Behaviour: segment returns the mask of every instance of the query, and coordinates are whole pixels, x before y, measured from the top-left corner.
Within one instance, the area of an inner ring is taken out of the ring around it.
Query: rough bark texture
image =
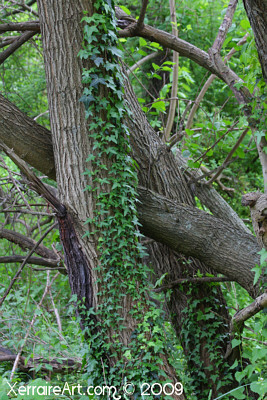
[[[93,269],[100,264],[97,249],[97,237],[89,240],[82,236],[86,229],[84,222],[91,217],[97,208],[96,201],[90,192],[83,190],[89,182],[83,174],[86,168],[93,169],[86,159],[88,155],[93,153],[93,143],[89,142],[88,125],[85,116],[83,105],[79,100],[82,95],[82,86],[81,82],[82,62],[77,56],[82,44],[82,27],[80,23],[84,9],[92,16],[92,4],[86,0],[74,0],[67,3],[62,0],[56,2],[49,0],[45,2],[38,1],[46,72],[52,135],[58,187],[61,200],[66,206],[68,215],[70,216],[89,268],[92,274],[93,305],[97,307],[98,302],[103,300],[97,294],[98,289],[96,283],[101,276],[101,271]],[[131,341],[131,337],[137,322],[129,312],[132,307],[132,299],[126,294],[121,312],[121,317],[125,324],[126,328],[120,332],[121,344],[127,346]],[[163,353],[162,360],[162,368],[166,374],[174,380],[179,380],[169,363],[167,357]],[[74,278],[82,281],[87,277],[79,276],[78,268],[69,272],[70,281]],[[118,354],[107,360],[111,368],[122,355]],[[114,332],[110,328],[109,336],[112,343]],[[108,168],[112,161],[105,160]],[[68,258],[68,249],[65,249],[65,254]],[[177,397],[173,396],[182,400],[183,396]]]
[[[43,173],[53,179],[55,179],[55,167],[52,143],[51,134],[48,130],[35,122],[4,97],[0,93],[0,123],[1,127],[0,132],[0,141],[7,145],[8,147],[13,149],[18,156]]]
[[[140,201],[138,208],[140,221],[145,235],[163,243],[173,250],[186,256],[193,256],[218,273],[222,273],[233,280],[239,282],[255,298],[257,288],[253,286],[254,272],[250,271],[255,265],[255,261],[258,257],[257,253],[261,249],[256,244],[253,236],[198,209],[174,201],[170,201],[165,197],[157,195],[145,189],[139,189]],[[233,238],[238,236],[238,240],[233,247]],[[265,198],[265,209],[267,210],[266,196]]]
[[[263,194],[259,192],[255,192],[253,193],[249,193],[245,194],[242,198],[242,204],[245,206],[250,206],[251,217],[254,230],[260,247],[267,249],[267,194],[265,193]]]
[[[243,0],[244,6],[248,16],[254,34],[255,40],[264,78],[267,84],[267,22],[267,0]]]
[[[157,186],[153,186],[154,191],[159,190],[160,184],[166,174],[166,169],[169,164],[169,156],[174,164],[172,168],[173,178],[169,186],[176,187],[179,192],[182,188],[179,178],[179,172],[184,177],[187,183],[184,190],[197,196],[221,222],[195,208],[194,213],[198,216],[194,221],[188,213],[191,226],[187,233],[194,235],[194,247],[190,242],[190,248],[183,246],[190,240],[182,235],[183,240],[179,241],[179,252],[197,257],[201,260],[207,259],[202,241],[206,233],[205,220],[208,216],[210,235],[214,234],[219,231],[222,240],[220,246],[220,253],[214,248],[215,242],[211,241],[209,264],[216,271],[232,277],[233,267],[224,269],[224,265],[229,265],[229,260],[232,260],[232,265],[240,265],[240,269],[237,275],[238,282],[253,296],[254,290],[252,286],[253,279],[250,270],[259,260],[256,241],[244,224],[227,202],[213,188],[196,179],[203,173],[199,171],[193,171],[188,168],[184,159],[177,150],[174,158],[167,150],[163,143],[160,150],[165,153],[166,163],[161,165],[163,177],[158,177],[159,182]],[[1,96],[0,109],[4,123],[3,128],[0,132],[0,140],[5,144],[13,148],[16,154],[38,170],[47,175],[52,179],[56,179],[52,144],[50,132],[29,118],[14,106],[6,99]],[[166,236],[164,229],[157,231],[157,241],[170,245],[177,251],[177,241],[185,227],[176,224],[174,229]],[[156,201],[151,207],[158,211],[153,214],[153,223],[159,226],[162,222],[161,217],[166,211],[165,201],[161,202],[162,211]],[[134,112],[135,119],[143,121],[145,118],[134,98],[133,94],[127,97],[127,101]],[[149,166],[149,160],[153,157],[149,153],[152,148],[148,146],[148,152],[142,155],[150,157],[145,162],[146,167],[142,168],[142,161],[138,160],[140,167],[140,182],[145,180],[142,176],[146,177],[154,163]],[[142,154],[141,150],[144,143],[137,137],[138,129],[132,129],[132,147],[138,153]],[[150,224],[150,216],[143,211],[140,217],[145,228]],[[179,207],[184,213],[182,217],[186,218],[188,210],[185,199]],[[149,131],[142,131],[146,135],[152,132],[158,142],[158,138],[146,122],[144,123]],[[139,190],[140,202],[143,202],[144,191]],[[155,238],[154,232],[146,230],[146,235]],[[252,253],[248,255],[248,247],[252,247]],[[231,230],[222,220],[232,225]],[[171,217],[165,227],[172,223]],[[176,194],[173,198],[176,203],[178,198]],[[248,237],[243,234],[242,230],[248,233]],[[199,232],[198,238],[193,232]],[[229,237],[229,246],[225,239]],[[27,147],[25,152],[25,142]],[[196,249],[200,250],[196,254]],[[145,136],[142,140],[146,141]]]
[[[84,1],[68,2],[67,6],[63,1],[55,2],[50,1],[44,2],[39,1],[39,7],[41,11],[41,25],[44,43],[44,50],[48,87],[49,103],[50,107],[57,176],[61,198],[71,214],[79,236],[84,232],[82,224],[88,216],[87,211],[93,208],[93,203],[89,195],[82,190],[86,184],[85,178],[82,174],[86,166],[85,158],[91,151],[87,136],[87,130],[82,105],[78,102],[82,91],[80,79],[81,71],[81,62],[76,58],[81,44],[81,34],[78,22],[81,18],[81,10],[89,7],[88,2]],[[134,114],[133,121],[129,121],[130,130],[134,133],[131,138],[135,157],[140,167],[140,183],[146,188],[150,189],[178,202],[193,206],[195,194],[188,189],[187,180],[183,171],[177,167],[177,162],[172,154],[160,140],[148,123],[138,104],[130,88],[126,84],[126,96],[132,100],[130,106]],[[183,277],[193,276],[198,269],[204,273],[211,271],[196,260],[188,260],[162,245],[154,243],[149,250],[156,274],[160,276],[168,271],[170,281]],[[168,305],[172,315],[173,322],[179,335],[181,324],[181,313],[187,302],[187,297],[183,291],[176,289]],[[97,255],[92,244],[85,240],[81,241],[87,258],[92,266],[97,263]],[[204,57],[207,68],[214,72],[213,66],[206,54],[198,53],[196,48],[184,49],[184,56],[191,50],[196,62],[200,62],[199,58]],[[185,345],[185,351],[190,352],[198,340],[191,331],[192,342],[190,346]],[[199,291],[203,296],[210,295],[209,286],[201,285]],[[209,359],[208,348],[202,358],[205,362]],[[218,297],[223,304],[223,299],[218,288]],[[229,319],[226,310],[221,318]],[[220,328],[222,333],[228,330],[224,327]],[[182,48],[186,43],[179,43]],[[222,354],[224,349],[222,344]]]

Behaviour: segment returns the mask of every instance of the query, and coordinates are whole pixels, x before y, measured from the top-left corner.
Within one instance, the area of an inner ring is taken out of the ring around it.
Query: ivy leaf
[[[101,84],[105,85],[106,83],[105,79],[104,78],[100,78],[98,77],[94,79],[93,79],[90,86],[95,87],[97,88],[99,84]]]
[[[90,95],[83,95],[80,99],[79,101],[84,103],[85,108],[87,111],[89,107],[91,102],[94,101],[95,101],[95,100],[94,96]]]
[[[123,52],[116,47],[115,46],[111,46],[109,47],[108,48],[108,49],[112,54],[117,56],[118,57],[122,58],[123,54]]]
[[[96,66],[99,67],[99,65],[104,63],[104,61],[102,57],[97,57],[93,60]]]

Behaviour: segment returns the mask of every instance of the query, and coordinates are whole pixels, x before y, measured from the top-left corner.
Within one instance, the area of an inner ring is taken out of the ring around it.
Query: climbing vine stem
[[[129,133],[123,121],[131,116],[123,98],[123,79],[119,65],[119,60],[122,54],[117,41],[114,7],[110,0],[98,0],[94,3],[95,13],[91,16],[85,15],[82,21],[84,25],[84,41],[79,56],[88,67],[83,70],[83,80],[84,90],[81,100],[84,104],[89,127],[89,133],[93,148],[87,159],[91,166],[85,172],[90,183],[86,188],[92,195],[95,206],[94,215],[86,221],[90,229],[85,234],[97,241],[97,249],[99,253],[99,263],[95,272],[98,279],[98,301],[97,310],[86,310],[89,350],[88,375],[94,385],[103,384],[103,378],[105,374],[105,383],[119,387],[127,380],[139,386],[141,382],[157,382],[165,379],[163,368],[162,353],[166,354],[166,341],[163,327],[164,323],[162,312],[149,298],[147,292],[147,278],[149,270],[142,262],[143,250],[140,244],[136,207],[137,189],[137,165],[130,156]],[[126,315],[122,304],[131,304]],[[137,391],[134,398],[140,397]]]

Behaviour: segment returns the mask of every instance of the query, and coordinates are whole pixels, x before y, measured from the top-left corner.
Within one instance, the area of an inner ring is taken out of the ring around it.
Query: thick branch
[[[251,294],[255,296],[255,287],[253,287],[253,282],[254,274],[251,270],[259,260],[258,251],[260,250],[254,237],[239,229],[196,208],[183,204],[179,204],[164,197],[142,188],[139,188],[140,203],[138,203],[138,211],[139,219],[142,225],[142,233],[155,240],[163,243],[179,253],[197,258],[218,273],[220,273],[237,282],[247,290]]]
[[[250,304],[250,305],[239,311],[235,314],[232,320],[232,332],[241,332],[243,328],[244,324],[244,322],[256,314],[260,311],[267,307],[267,292],[266,292],[261,295],[255,299],[255,301]]]
[[[25,161],[36,168],[41,172],[50,178],[55,180],[55,170],[54,159],[51,135],[50,131],[40,125],[27,116],[22,112],[13,104],[0,94],[0,141],[9,147],[13,149],[16,154]]]
[[[138,21],[137,22],[136,28],[137,30],[142,28],[144,24],[144,20],[147,8],[149,1],[150,0],[143,0],[142,3],[142,5]]]
[[[0,27],[0,33],[6,32],[9,31],[34,31],[35,33],[39,33],[40,31],[40,26],[39,21],[30,21],[26,22],[16,23],[11,23],[1,24]]]
[[[0,237],[1,239],[5,239],[13,243],[18,245],[23,249],[31,249],[36,245],[36,241],[21,234],[17,232],[9,230],[3,228],[1,229],[0,230]],[[35,250],[36,251],[34,252],[42,257],[53,260],[58,261],[55,252],[40,244]]]
[[[160,44],[164,47],[169,48],[190,59],[206,69],[222,78],[222,77],[211,61],[208,53],[185,41],[176,37],[171,34],[161,30],[155,28],[148,25],[144,25],[143,29],[138,32],[138,36],[142,37],[151,41],[156,42]],[[135,27],[134,23],[127,28],[123,30],[118,32],[118,36],[123,37],[131,37],[136,36]]]

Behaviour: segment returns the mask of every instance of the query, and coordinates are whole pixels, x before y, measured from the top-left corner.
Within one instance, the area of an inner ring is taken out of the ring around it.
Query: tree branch
[[[223,44],[226,38],[228,31],[232,24],[233,17],[235,12],[238,1],[239,0],[230,0],[229,4],[227,8],[225,16],[219,29],[218,35],[217,36],[213,44],[211,49],[216,52],[220,53]]]
[[[57,258],[54,252],[43,245],[41,245],[41,244],[36,247],[37,242],[32,239],[25,236],[24,235],[14,231],[2,228],[0,230],[0,238],[5,239],[11,242],[20,246],[23,250],[35,248],[35,253],[39,255],[44,258],[57,260]]]
[[[40,33],[40,26],[39,21],[35,20],[37,21],[31,21],[16,23],[9,23],[1,24],[0,27],[0,33],[1,33],[9,31],[32,31],[30,32]]]
[[[255,297],[257,290],[253,285],[254,273],[250,270],[259,264],[259,257],[258,253],[260,249],[253,235],[247,233],[205,212],[194,207],[172,201],[160,195],[139,187],[138,191],[140,201],[137,205],[139,220],[142,226],[141,230],[144,235],[165,244],[178,253],[193,257],[203,262],[213,270],[224,275],[230,279],[237,282]]]
[[[37,33],[32,31],[31,31],[27,31],[23,34],[15,41],[5,50],[0,53],[0,64],[1,64],[12,54],[20,47],[32,37]]]
[[[41,243],[50,231],[56,227],[57,223],[56,223],[50,227],[41,237],[32,249],[31,249],[26,257],[20,266],[18,270],[10,283],[10,284],[6,291],[0,300],[0,307],[1,307],[4,301],[10,292],[14,284],[21,273],[24,267],[28,261],[29,259],[36,249]]]
[[[138,32],[144,25],[144,20],[146,11],[149,1],[150,0],[143,0],[142,3],[141,11],[140,12],[139,19],[137,20],[136,29]]]
[[[164,135],[166,143],[170,140],[170,136],[175,116],[177,102],[175,99],[170,101],[168,116]],[[176,98],[178,90],[178,83],[179,61],[179,54],[175,50],[173,53],[173,76],[171,94],[171,98]],[[176,37],[178,37],[177,21],[176,14],[176,8],[174,0],[169,0],[170,6],[170,11],[172,27],[172,34]]]
[[[64,270],[63,274],[65,270],[64,265],[61,259],[59,257],[56,261],[56,259],[50,259],[38,257],[32,257],[28,258],[28,264],[30,264],[42,266],[57,269]],[[0,256],[0,264],[16,263],[20,263],[24,262],[25,258],[25,256],[19,255],[12,255],[10,256]]]

